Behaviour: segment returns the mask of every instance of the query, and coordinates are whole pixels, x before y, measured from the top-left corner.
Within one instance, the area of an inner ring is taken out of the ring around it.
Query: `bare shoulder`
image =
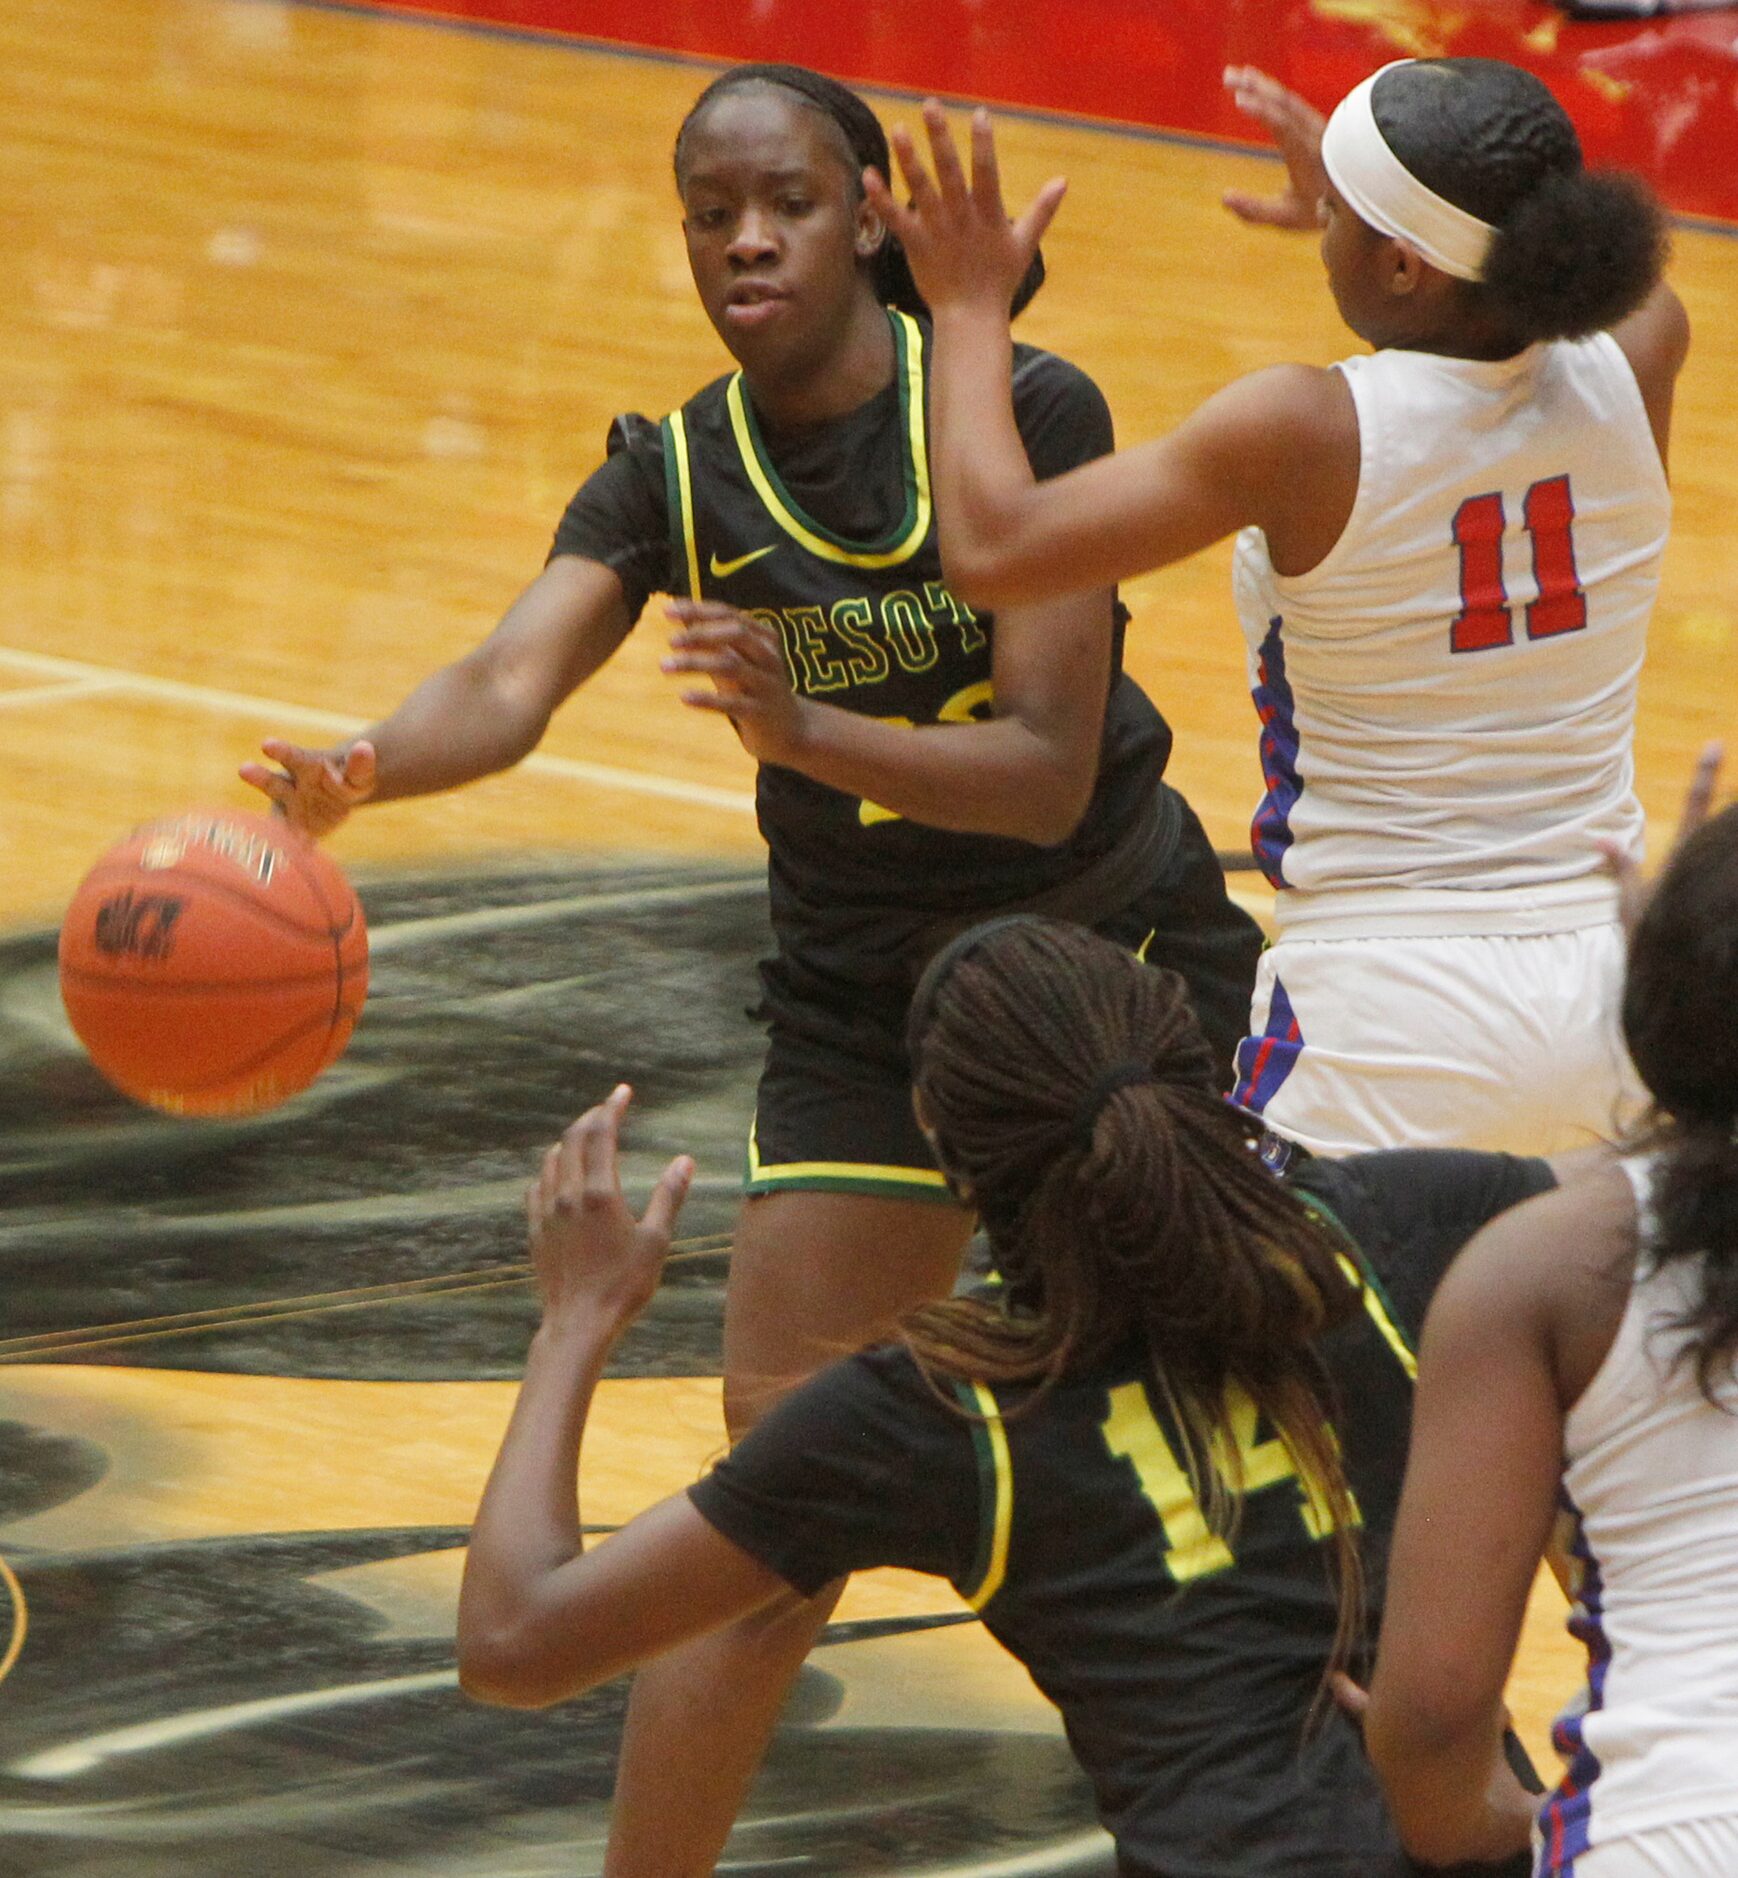
[[[1350,439],[1355,448],[1357,436],[1356,407],[1344,375],[1335,369],[1290,363],[1263,368],[1233,381],[1201,407],[1203,413],[1212,411],[1224,424],[1246,430],[1251,442],[1264,451],[1288,456],[1295,466],[1298,451],[1314,457]]]
[[[1609,1349],[1627,1297],[1637,1241],[1634,1194],[1619,1164],[1608,1160],[1603,1166],[1506,1211],[1477,1233],[1450,1269],[1432,1305],[1425,1327],[1423,1360],[1453,1361],[1472,1350],[1515,1339],[1542,1349],[1550,1359],[1564,1407],[1576,1401]]]
[[[1684,304],[1668,283],[1660,282],[1642,306],[1612,329],[1612,336],[1624,352],[1645,393],[1653,386],[1665,387],[1674,381],[1686,358],[1691,338],[1690,322]]]
[[[1317,566],[1338,541],[1353,512],[1360,476],[1360,441],[1356,406],[1343,373],[1295,363],[1265,368],[1238,380],[1203,406],[1199,417],[1213,412],[1217,425],[1216,448],[1231,462],[1248,500],[1248,517],[1263,529],[1274,568],[1285,577],[1301,576]]]

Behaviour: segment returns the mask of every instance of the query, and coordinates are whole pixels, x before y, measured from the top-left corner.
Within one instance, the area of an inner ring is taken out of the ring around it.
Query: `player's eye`
[[[813,207],[813,200],[805,195],[788,194],[779,198],[778,207],[781,213],[795,217],[808,213]]]
[[[728,222],[730,212],[722,206],[714,205],[688,211],[686,219],[691,227],[702,232],[715,232],[722,229]]]

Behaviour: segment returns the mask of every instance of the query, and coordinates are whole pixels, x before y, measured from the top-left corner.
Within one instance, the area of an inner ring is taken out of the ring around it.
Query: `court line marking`
[[[0,663],[83,687],[125,691],[218,714],[292,718],[321,729],[348,736],[367,727],[368,720],[288,701],[167,679],[133,671],[8,648],[0,648]],[[600,787],[638,793],[736,813],[754,813],[754,794],[620,767],[535,752],[515,767]]]
[[[43,704],[70,697],[89,696],[110,693],[122,688],[121,681],[111,679],[80,678],[0,692],[0,709]]]
[[[33,1333],[0,1342],[0,1363],[31,1361],[102,1344],[139,1341],[206,1330],[230,1329],[341,1310],[482,1290],[523,1283],[535,1276],[530,1261],[514,1261],[495,1266],[321,1293],[292,1296],[104,1324]],[[665,1261],[666,1268],[729,1253],[734,1245],[731,1232],[716,1232],[677,1242]]]
[[[361,1682],[199,1710],[103,1733],[12,1761],[6,1771],[21,1778],[59,1780],[90,1772],[108,1760],[223,1734],[254,1724],[296,1714],[457,1686],[457,1667],[370,1682]]]
[[[9,665],[66,680],[65,687],[46,687],[29,694],[0,694],[0,706],[12,695],[39,697],[46,691],[59,688],[63,694],[126,691],[223,714],[291,717],[344,736],[366,728],[368,720],[297,703],[155,677],[149,675],[0,646],[0,666]],[[755,813],[755,796],[646,772],[534,752],[515,767],[520,770],[739,813]],[[1231,899],[1257,916],[1271,908],[1266,895],[1246,895],[1232,888]]]
[[[21,1584],[4,1557],[0,1555],[0,1583],[4,1584],[13,1606],[14,1620],[12,1635],[4,1654],[0,1659],[0,1682],[3,1682],[14,1666],[22,1650],[28,1627],[28,1608]]]

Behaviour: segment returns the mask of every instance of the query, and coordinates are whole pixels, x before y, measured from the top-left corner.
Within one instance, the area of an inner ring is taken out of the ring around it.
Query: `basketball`
[[[78,887],[60,930],[59,961],[62,997],[71,1025],[101,1072],[120,1092],[178,1116],[231,1116],[269,1109],[309,1085],[346,1047],[367,993],[368,949],[363,909],[336,863],[280,818],[224,809],[192,811],[139,827],[100,859]]]

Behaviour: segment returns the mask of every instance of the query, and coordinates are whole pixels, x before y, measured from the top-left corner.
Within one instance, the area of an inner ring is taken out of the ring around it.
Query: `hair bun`
[[[1637,179],[1621,172],[1576,170],[1549,174],[1511,209],[1494,236],[1485,270],[1485,285],[1504,317],[1530,340],[1579,339],[1612,326],[1635,310],[1656,286],[1670,245],[1664,214],[1651,192]]]

